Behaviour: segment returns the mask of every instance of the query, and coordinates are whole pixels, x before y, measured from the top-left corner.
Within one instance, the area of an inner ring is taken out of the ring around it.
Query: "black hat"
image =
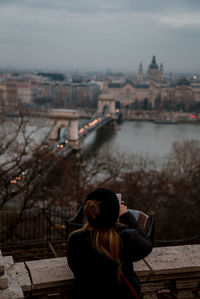
[[[105,189],[101,188],[103,189],[97,189],[89,194],[87,196],[85,200],[84,205],[90,200],[93,200],[99,202],[99,208],[100,210],[99,215],[96,216],[96,218],[91,217],[87,217],[89,222],[92,227],[103,229],[106,229],[113,226],[116,222],[119,216],[119,202],[117,197],[115,193],[110,190]]]

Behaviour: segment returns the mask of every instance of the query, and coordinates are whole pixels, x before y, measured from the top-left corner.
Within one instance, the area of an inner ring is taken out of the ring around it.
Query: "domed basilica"
[[[163,64],[158,65],[156,61],[156,56],[154,55],[146,73],[146,76],[143,75],[143,67],[142,63],[140,63],[137,76],[137,79],[133,80],[119,81],[118,82],[110,80],[105,83],[102,91],[106,93],[112,94],[118,101],[122,106],[129,107],[133,109],[156,109],[171,110],[190,111],[200,104],[200,83],[195,83],[191,84],[186,78],[182,78],[177,81],[164,77]]]

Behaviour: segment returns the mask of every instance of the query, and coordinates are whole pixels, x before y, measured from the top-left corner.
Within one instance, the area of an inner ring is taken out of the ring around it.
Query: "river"
[[[120,130],[114,130],[110,128],[105,129],[101,129],[95,132],[88,136],[84,142],[85,146],[90,152],[94,152],[98,153],[105,150],[108,151],[124,153],[129,155],[134,154],[148,155],[152,158],[162,157],[169,153],[172,148],[172,144],[177,141],[182,142],[180,141],[196,139],[200,141],[200,124],[188,123],[180,123],[175,125],[169,124],[171,125],[155,124],[153,122],[141,121],[123,121],[120,125]]]
[[[103,151],[107,151],[123,153],[129,155],[133,154],[146,155],[150,156],[152,158],[162,157],[170,152],[172,148],[172,144],[177,141],[191,140],[194,139],[200,141],[200,124],[196,123],[179,123],[174,125],[160,124],[155,124],[150,121],[122,121],[119,126],[121,128],[118,130],[106,127],[92,132],[84,141],[84,147],[88,149],[92,153],[99,153]],[[49,130],[49,122],[47,119],[37,118],[31,118],[32,126],[30,123],[26,130],[29,133],[36,130],[33,135],[34,142],[40,142]],[[5,124],[5,127],[9,128],[13,121],[13,119],[9,119]],[[85,120],[80,120],[80,123],[85,122]],[[35,128],[40,127],[39,131]]]

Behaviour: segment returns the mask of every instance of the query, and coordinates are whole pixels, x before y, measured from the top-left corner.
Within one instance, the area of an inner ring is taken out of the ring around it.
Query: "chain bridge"
[[[51,144],[53,148],[53,151],[62,153],[62,154],[66,155],[73,150],[78,150],[80,149],[84,139],[92,132],[110,123],[114,123],[118,118],[120,113],[119,109],[116,109],[115,104],[116,100],[115,97],[109,94],[101,94],[98,99],[98,107],[96,111],[92,116],[90,120],[86,121],[82,124],[79,124],[79,120],[81,117],[80,113],[76,110],[58,109],[51,109],[49,116],[50,120],[51,130],[48,137],[49,144]]]

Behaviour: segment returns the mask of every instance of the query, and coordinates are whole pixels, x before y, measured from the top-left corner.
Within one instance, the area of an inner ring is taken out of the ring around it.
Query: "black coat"
[[[107,257],[96,251],[91,241],[89,231],[73,232],[68,240],[67,255],[68,263],[75,277],[79,291],[77,296],[81,298],[90,298],[113,299],[111,298],[119,299],[134,298],[134,296],[130,295],[127,287],[123,283],[119,285],[116,280],[116,276],[115,274],[117,265],[112,261],[107,258]],[[122,242],[122,270],[124,274],[138,292],[140,293],[139,281],[133,269],[133,262],[138,261],[147,256],[152,251],[152,245],[144,233],[139,227],[135,218],[129,211],[120,217],[120,224],[115,225]]]

